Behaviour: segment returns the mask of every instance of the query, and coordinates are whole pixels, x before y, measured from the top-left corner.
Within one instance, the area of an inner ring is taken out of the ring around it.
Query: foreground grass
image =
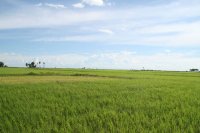
[[[0,132],[82,132],[157,132],[200,132],[200,82],[199,73],[160,72],[123,71],[103,70],[90,70],[68,69],[50,69],[38,70],[26,69],[9,68],[0,70]]]

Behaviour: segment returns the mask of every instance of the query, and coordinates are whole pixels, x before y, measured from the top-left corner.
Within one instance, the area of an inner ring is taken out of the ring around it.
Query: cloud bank
[[[176,53],[166,52],[149,55],[138,55],[137,53],[128,51],[122,51],[120,52],[106,52],[94,54],[90,54],[86,53],[85,54],[81,54],[71,53],[73,54],[51,55],[31,56],[22,55],[14,53],[8,53],[0,54],[0,58],[9,66],[17,66],[24,67],[26,62],[30,62],[34,60],[38,60],[46,62],[46,67],[64,67],[62,68],[69,67],[80,68],[84,67],[97,69],[95,68],[103,69],[101,68],[108,69],[135,69],[140,70],[144,68],[146,69],[155,70],[179,70],[186,71],[192,68],[200,68],[200,57],[193,56],[180,53]]]

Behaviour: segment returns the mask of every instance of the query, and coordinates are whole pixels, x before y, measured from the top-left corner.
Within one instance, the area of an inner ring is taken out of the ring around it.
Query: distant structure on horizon
[[[199,69],[190,69],[190,72],[199,72]]]

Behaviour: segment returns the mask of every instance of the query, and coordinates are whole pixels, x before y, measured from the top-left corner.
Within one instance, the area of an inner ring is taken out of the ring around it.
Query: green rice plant
[[[106,132],[148,132],[181,132],[200,132],[200,82],[199,73],[175,72],[149,71],[106,70],[92,70],[70,69],[38,69],[16,68],[0,68],[0,132],[18,133],[45,132],[93,132],[101,133]]]

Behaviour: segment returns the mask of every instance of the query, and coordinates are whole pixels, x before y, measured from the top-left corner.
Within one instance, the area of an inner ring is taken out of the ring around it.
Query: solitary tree
[[[4,67],[4,62],[0,62],[0,67]]]
[[[8,66],[4,64],[5,63],[0,61],[0,67],[8,67]]]

